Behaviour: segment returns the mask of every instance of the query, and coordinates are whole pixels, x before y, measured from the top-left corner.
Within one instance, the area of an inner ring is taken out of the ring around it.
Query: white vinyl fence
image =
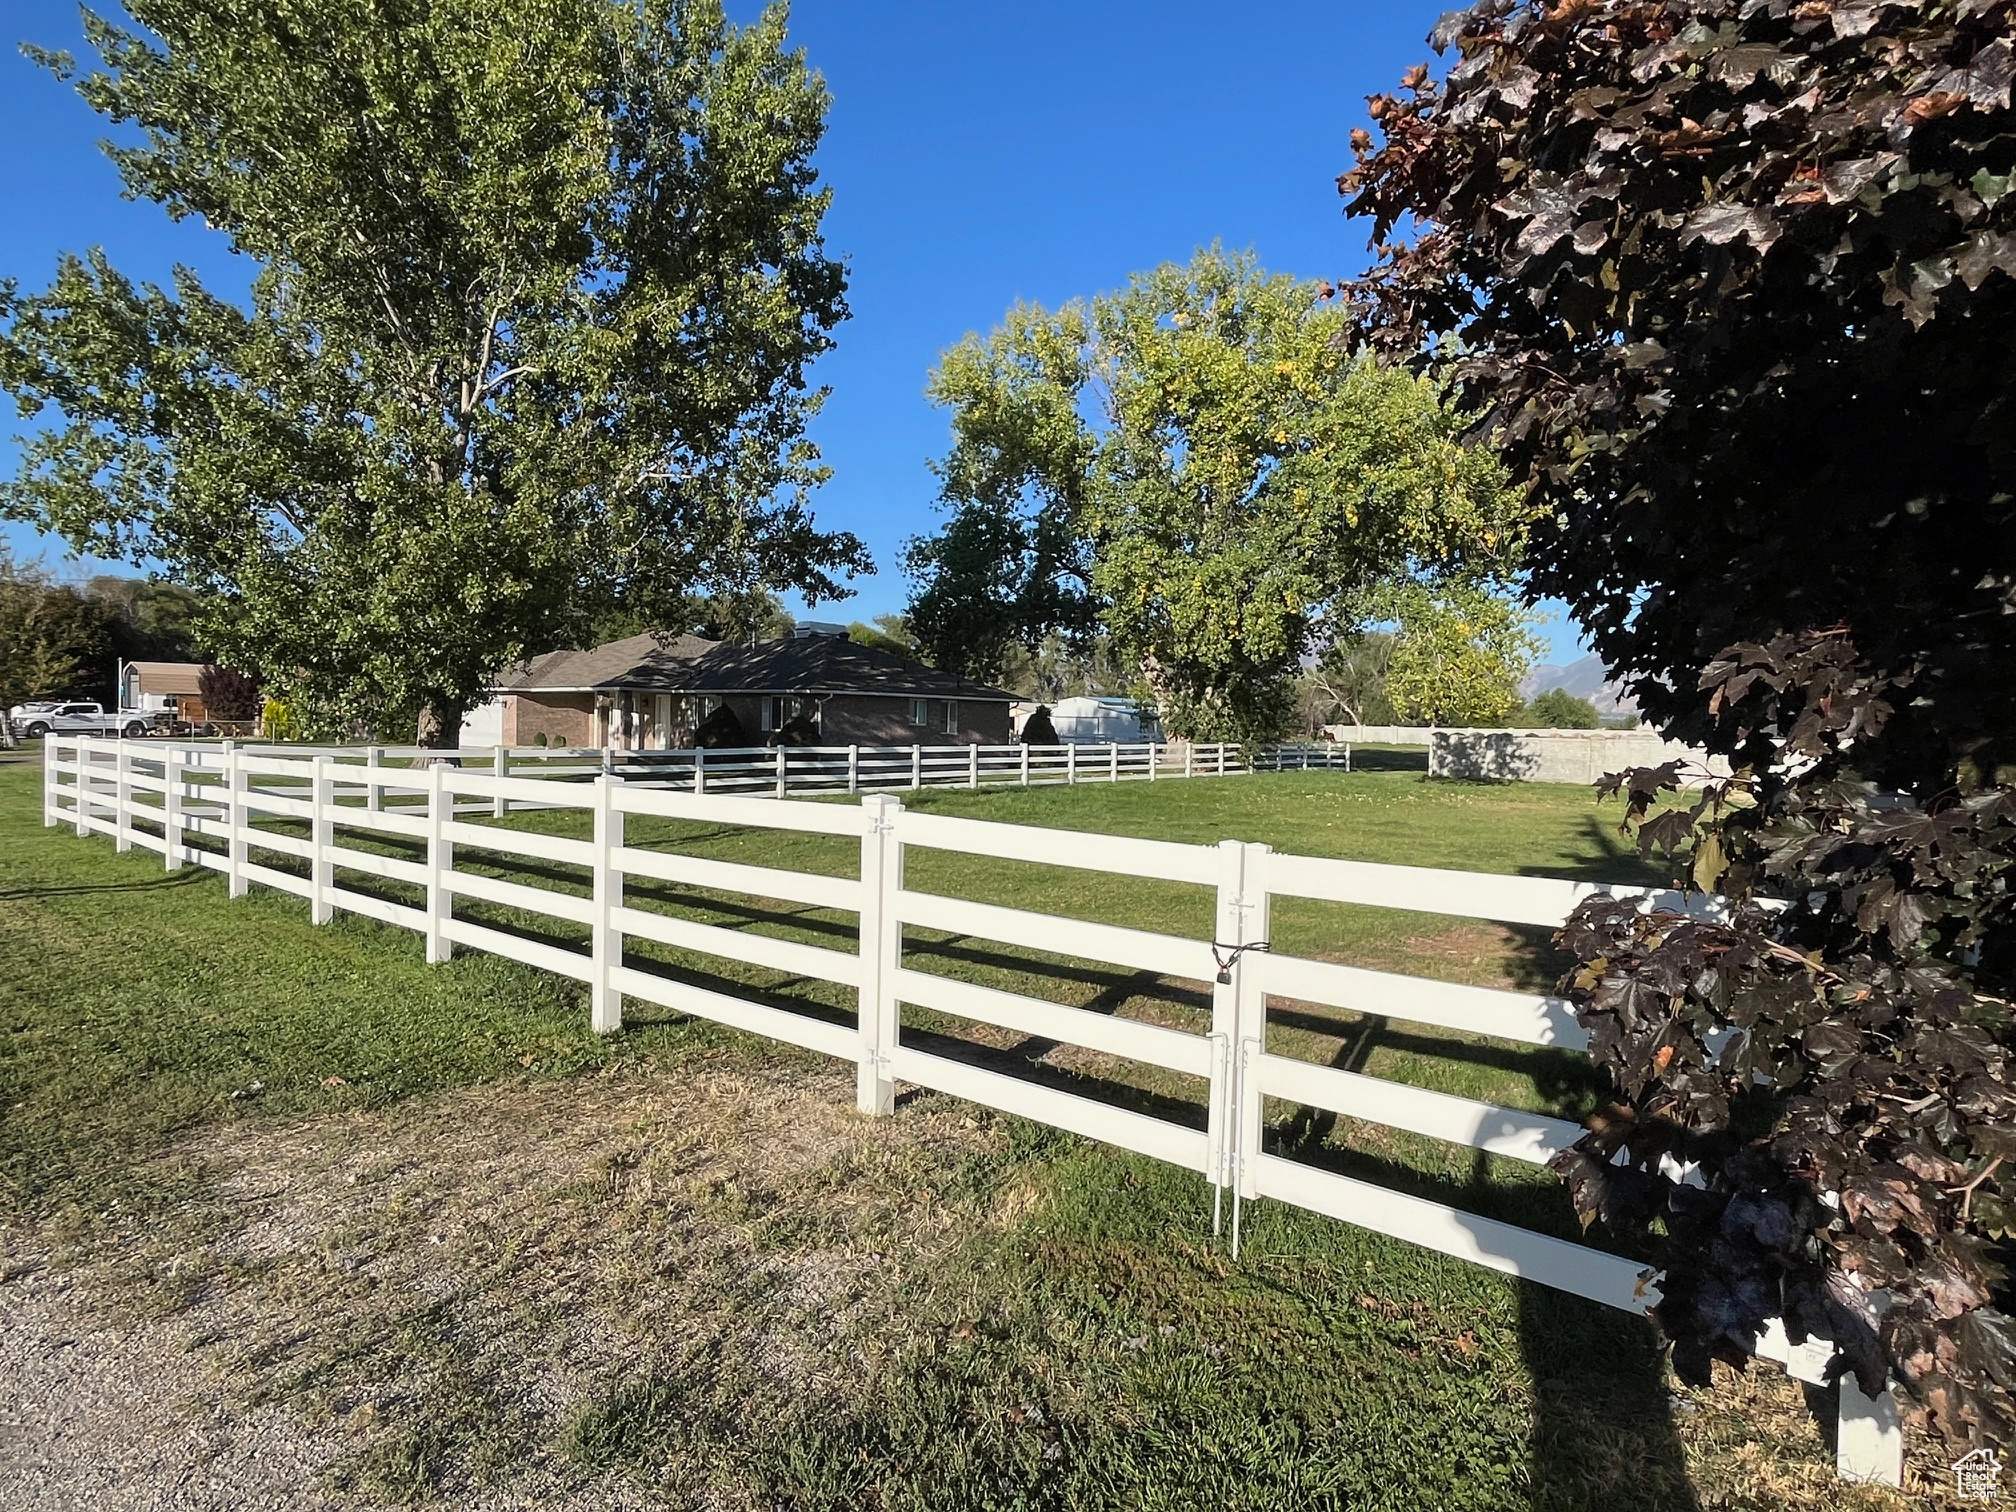
[[[1337,770],[1347,772],[1352,771],[1352,749],[1350,743],[1339,741],[1310,741],[1266,746],[1256,752],[1252,763],[1254,771],[1323,770]]]
[[[45,744],[45,821],[161,852],[170,869],[192,863],[222,871],[235,898],[257,883],[306,897],[318,924],[342,909],[421,933],[430,962],[462,947],[490,952],[586,982],[594,1030],[618,1030],[629,997],[854,1062],[862,1110],[890,1114],[898,1081],[944,1092],[1197,1171],[1213,1186],[1215,1217],[1226,1204],[1235,1254],[1244,1202],[1269,1197],[1639,1315],[1658,1285],[1629,1259],[1270,1153],[1264,1144],[1263,1101],[1279,1099],[1538,1164],[1580,1137],[1580,1125],[1297,1059],[1268,1049],[1269,999],[1290,999],[1537,1045],[1582,1050],[1587,1038],[1564,999],[1424,979],[1270,951],[1272,900],[1293,897],[1551,928],[1592,891],[1639,899],[1640,905],[1714,914],[1719,900],[1661,890],[1310,858],[1230,839],[1211,846],[1037,828],[912,811],[888,792],[836,803],[660,787],[552,762],[543,778],[442,764],[392,767],[344,753],[51,737]],[[1189,884],[1216,897],[1209,940],[963,900],[905,886],[906,856],[919,849]],[[904,928],[927,928],[1209,985],[1210,1030],[1197,1034],[957,980],[910,964]],[[948,1058],[905,1036],[904,1003],[1186,1074],[1207,1084],[1202,1129]],[[625,844],[632,815],[846,839],[860,849],[855,876],[760,866]],[[753,934],[630,906],[631,877],[847,912],[859,921],[844,950]],[[625,961],[624,943],[634,938],[851,988],[851,1024],[675,980]],[[1843,1476],[1900,1484],[1902,1435],[1891,1395],[1870,1399],[1842,1379],[1837,1462]],[[587,927],[586,950],[535,940],[456,915],[458,897]],[[581,811],[587,839],[473,821],[509,805]],[[1777,1325],[1757,1346],[1804,1381],[1820,1380],[1830,1351],[1817,1341],[1794,1348]],[[357,876],[410,884],[418,906],[357,889]],[[586,896],[534,884],[557,864],[581,873]],[[358,848],[359,837],[408,841],[416,860]],[[502,856],[526,881],[490,876]],[[305,864],[305,875],[272,863],[277,856]]]
[[[649,750],[543,747],[467,747],[451,752],[412,746],[318,746],[291,743],[242,747],[259,758],[307,763],[324,756],[340,763],[378,767],[390,763],[409,772],[408,802],[425,787],[410,771],[413,762],[445,759],[466,770],[484,770],[500,778],[618,776],[630,782],[703,794],[774,795],[852,793],[945,787],[1047,786],[1234,775],[1252,771],[1239,746],[1153,743],[1051,746],[1005,745],[790,747]],[[215,744],[190,743],[177,747],[186,752],[219,751]],[[147,741],[149,753],[167,749],[159,742]]]

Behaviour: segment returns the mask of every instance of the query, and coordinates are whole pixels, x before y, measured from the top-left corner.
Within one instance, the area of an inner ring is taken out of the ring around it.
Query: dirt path
[[[928,1252],[973,1221],[937,1199],[948,1173],[988,1139],[969,1118],[920,1110],[899,1131],[852,1115],[849,1076],[736,1068],[660,1078],[647,1073],[498,1086],[290,1124],[243,1122],[188,1142],[172,1157],[202,1170],[204,1196],[179,1220],[134,1227],[59,1265],[33,1232],[0,1229],[0,1508],[7,1512],[323,1512],[359,1512],[423,1497],[461,1512],[742,1512],[746,1504],[698,1453],[669,1452],[649,1474],[601,1470],[571,1445],[575,1420],[640,1370],[735,1350],[759,1379],[793,1392],[852,1373],[856,1325],[899,1306],[888,1248]]]

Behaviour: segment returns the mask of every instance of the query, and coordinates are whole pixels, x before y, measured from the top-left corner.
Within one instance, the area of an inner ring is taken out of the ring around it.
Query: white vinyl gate
[[[1271,901],[1283,896],[1555,928],[1591,892],[1638,899],[1643,906],[1714,915],[1720,900],[1670,891],[1311,858],[1230,839],[1211,846],[1037,828],[912,811],[886,792],[849,804],[670,790],[577,770],[506,778],[483,766],[389,767],[356,751],[56,738],[45,741],[45,821],[161,852],[169,868],[195,863],[224,872],[233,898],[255,882],[306,897],[318,923],[342,909],[421,933],[430,962],[460,947],[483,950],[586,982],[594,1030],[618,1030],[627,996],[856,1063],[861,1110],[889,1115],[898,1081],[928,1087],[1199,1172],[1211,1184],[1236,1254],[1243,1202],[1271,1197],[1641,1316],[1657,1284],[1628,1259],[1267,1152],[1262,1103],[1272,1097],[1541,1165],[1580,1136],[1580,1125],[1275,1054],[1267,1048],[1268,1001],[1281,997],[1538,1045],[1583,1050],[1587,1038],[1564,999],[1417,978],[1270,951]],[[1216,894],[1213,938],[1205,940],[981,903],[907,888],[905,855],[918,848],[1196,885]],[[1212,1026],[1203,1034],[1083,1010],[906,966],[906,924],[1209,984]],[[905,1042],[901,1008],[906,1003],[1195,1076],[1209,1085],[1202,1131],[952,1059]],[[838,877],[625,845],[629,815],[842,837],[859,842],[858,876]],[[713,926],[626,905],[630,876],[854,913],[856,947],[843,951]],[[858,1005],[852,1027],[671,979],[623,963],[627,936],[851,987]],[[1901,1430],[1891,1394],[1869,1399],[1842,1379],[1837,1464],[1847,1478],[1901,1483]],[[586,951],[533,940],[455,916],[459,896],[586,926]],[[587,897],[457,869],[460,848],[581,868]],[[585,811],[587,839],[472,822],[514,806]],[[1803,1380],[1819,1381],[1831,1352],[1818,1341],[1794,1348],[1776,1324],[1756,1348]],[[344,873],[408,883],[425,897],[418,908],[344,886]],[[345,830],[417,842],[425,860],[400,859],[344,844]],[[257,824],[262,817],[304,822],[306,838]],[[305,862],[306,876],[254,858],[263,853]]]

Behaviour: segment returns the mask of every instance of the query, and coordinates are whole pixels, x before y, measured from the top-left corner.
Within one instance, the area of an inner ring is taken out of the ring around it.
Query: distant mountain
[[[1534,667],[1520,685],[1521,696],[1530,699],[1558,687],[1575,697],[1588,699],[1602,715],[1637,714],[1637,704],[1622,688],[1608,677],[1608,669],[1599,656],[1591,654],[1565,666],[1546,664]]]

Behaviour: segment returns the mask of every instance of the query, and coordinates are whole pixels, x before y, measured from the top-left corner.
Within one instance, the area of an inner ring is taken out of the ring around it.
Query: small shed
[[[135,712],[173,711],[178,719],[187,722],[202,722],[208,718],[202,697],[200,683],[203,664],[194,662],[122,661],[119,668],[118,701],[121,710]]]

